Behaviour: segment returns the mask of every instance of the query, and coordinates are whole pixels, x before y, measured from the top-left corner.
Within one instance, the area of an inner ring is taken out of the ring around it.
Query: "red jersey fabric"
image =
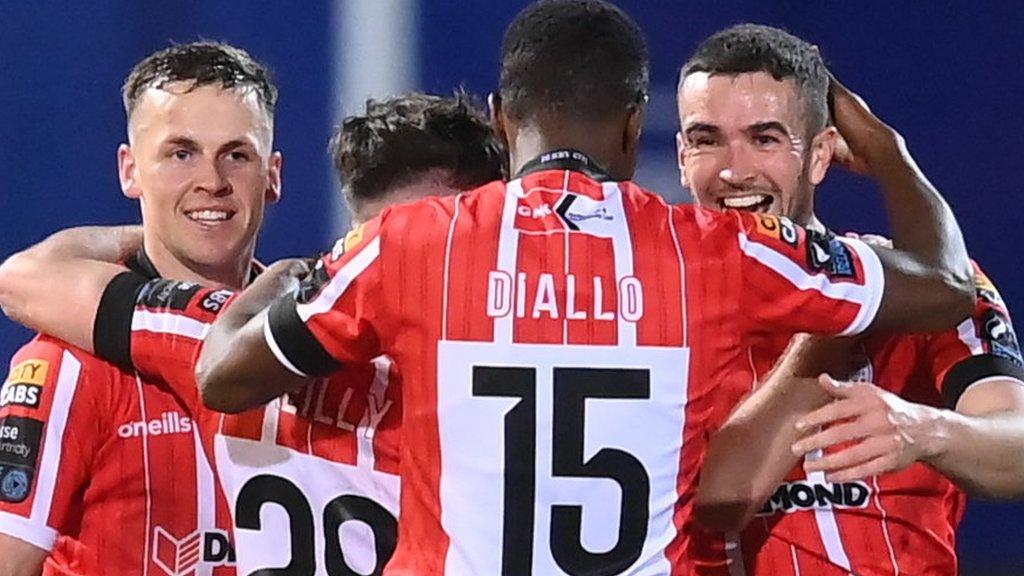
[[[40,335],[16,353],[0,398],[0,531],[52,552],[44,567],[45,574],[148,575],[184,576],[189,575],[234,574],[226,508],[219,508],[214,473],[199,446],[195,423],[179,398],[133,372],[127,372],[57,340]]]
[[[927,465],[918,463],[902,471],[842,484],[826,483],[821,472],[808,476],[798,465],[740,537],[730,536],[725,547],[720,535],[695,542],[693,553],[703,574],[778,576],[814,575],[946,575],[958,573],[955,535],[965,507],[965,495],[951,481]],[[941,407],[955,407],[958,396],[972,384],[991,378],[1007,378],[1024,383],[1021,354],[1006,306],[995,287],[975,263],[978,298],[974,314],[956,328],[942,333],[871,337],[860,345],[855,380],[871,382],[912,402]],[[772,339],[761,351],[751,348],[750,385],[767,372],[787,343],[786,339]],[[735,404],[746,391],[738,390],[729,402]]]
[[[402,372],[403,430],[399,465],[403,484],[398,549],[385,574],[687,574],[691,568],[685,549],[692,530],[689,511],[697,463],[706,445],[707,419],[714,414],[716,389],[750,378],[744,343],[755,334],[800,331],[853,334],[869,326],[877,310],[883,283],[881,265],[872,250],[859,241],[818,236],[781,219],[672,206],[632,183],[613,181],[579,151],[560,151],[542,156],[510,183],[493,183],[473,192],[391,208],[362,228],[348,250],[323,259],[324,280],[316,288],[272,306],[265,336],[282,363],[299,374],[321,374],[340,363],[365,361],[386,352]]]
[[[386,357],[348,366],[330,379],[320,379],[298,393],[282,397],[265,406],[232,416],[202,408],[194,375],[196,358],[212,321],[234,299],[232,291],[203,288],[192,283],[156,279],[142,285],[138,279],[124,289],[108,289],[101,312],[108,339],[122,344],[110,355],[128,358],[132,366],[195,404],[199,432],[226,494],[234,519],[237,568],[246,575],[264,570],[283,569],[293,573],[324,575],[340,573],[380,574],[395,546],[399,491],[397,449],[401,407],[395,383],[400,376]]]

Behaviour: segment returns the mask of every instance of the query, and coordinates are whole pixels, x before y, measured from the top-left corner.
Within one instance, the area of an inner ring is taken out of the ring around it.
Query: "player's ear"
[[[266,190],[265,199],[266,203],[271,204],[277,203],[281,199],[282,181],[281,173],[283,162],[283,155],[278,151],[274,151],[269,159],[268,176],[268,185]]]
[[[642,132],[645,108],[645,104],[639,103],[630,106],[623,135],[623,152],[634,152],[638,150]]]
[[[490,122],[492,130],[497,138],[507,147],[509,142],[506,130],[506,124],[504,119],[500,94],[491,92],[488,96],[488,105],[490,117]]]
[[[680,176],[680,183],[683,189],[688,188],[684,159],[684,145],[685,143],[681,132],[677,132],[675,136],[677,156],[677,165]]]
[[[132,149],[129,144],[123,143],[118,148],[117,152],[118,170],[120,185],[124,196],[133,199],[138,199],[141,195],[141,188],[138,182],[137,166]]]
[[[838,130],[833,126],[828,126],[812,138],[811,145],[810,165],[808,169],[808,179],[811,184],[815,186],[821,183],[824,179],[828,170],[836,148],[838,137]]]

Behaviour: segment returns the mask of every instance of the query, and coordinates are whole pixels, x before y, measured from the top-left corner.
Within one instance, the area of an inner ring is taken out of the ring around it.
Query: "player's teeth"
[[[723,205],[728,208],[736,208],[741,209],[753,207],[765,201],[768,197],[762,194],[756,194],[747,196],[722,198]]]
[[[209,210],[201,210],[199,211],[194,211],[189,213],[189,217],[194,220],[215,221],[220,221],[227,220],[229,214],[225,211]]]

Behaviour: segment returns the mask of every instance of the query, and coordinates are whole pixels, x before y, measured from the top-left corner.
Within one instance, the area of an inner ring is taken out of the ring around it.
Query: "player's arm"
[[[300,279],[310,271],[308,266],[303,260],[283,260],[274,264],[228,307],[213,325],[206,339],[196,367],[196,374],[203,403],[209,408],[223,412],[234,413],[263,404],[287,391],[295,390],[308,382],[309,378],[287,369],[278,359],[269,346],[265,334],[268,308],[278,299],[298,291]]]
[[[0,267],[0,305],[8,317],[34,330],[52,335],[91,352],[93,324],[97,307],[104,289],[113,277],[125,270],[115,262],[122,261],[138,250],[142,241],[141,227],[136,226],[119,227],[80,227],[57,232],[40,243],[9,257]],[[67,310],[75,310],[76,314],[68,314]]]
[[[327,375],[339,369],[343,362],[369,361],[382,353],[374,322],[381,307],[379,218],[365,224],[350,235],[352,246],[342,254],[325,256],[303,281],[300,290],[280,297],[267,309],[268,298],[248,289],[213,325],[199,359],[196,374],[204,401],[210,408],[230,412],[250,408],[312,377]]]
[[[947,402],[944,408],[909,402],[868,382],[823,387],[835,401],[798,421],[798,431],[808,435],[794,444],[793,451],[799,454],[846,442],[851,445],[807,464],[808,471],[824,471],[828,479],[838,482],[905,468],[918,460],[929,464],[972,494],[997,498],[1018,498],[1024,495],[1024,364],[1010,318],[994,286],[978,272],[979,300],[975,314],[956,329],[926,339],[926,354],[938,388]]]
[[[875,247],[885,273],[884,297],[871,326],[872,330],[935,330],[948,328],[971,314],[974,304],[973,274],[962,235],[951,209],[910,156],[902,136],[872,113],[860,97],[832,78],[830,89],[834,122],[841,135],[839,162],[856,171],[868,172],[877,180],[883,192],[893,237],[893,250]]]
[[[36,576],[42,573],[43,564],[49,553],[48,551],[37,547],[22,540],[5,534],[0,533],[0,556],[3,560],[0,564],[0,576]]]
[[[40,337],[22,347],[14,356],[0,392],[0,468],[0,532],[4,537],[0,542],[0,573],[19,574],[38,574],[41,560],[52,550],[60,534],[73,528],[81,514],[81,493],[92,474],[93,455],[104,443],[100,432],[109,410],[101,410],[96,399],[106,393],[111,372],[78,351],[50,338]]]
[[[800,437],[795,426],[799,418],[827,403],[830,397],[814,383],[823,370],[842,375],[847,369],[851,339],[821,337],[802,334],[796,336],[766,380],[737,406],[725,423],[711,438],[701,473],[695,504],[695,512],[699,521],[708,528],[726,531],[740,531],[754,516],[798,461],[790,448]]]

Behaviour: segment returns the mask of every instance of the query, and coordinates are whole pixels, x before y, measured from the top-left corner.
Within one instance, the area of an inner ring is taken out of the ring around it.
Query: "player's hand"
[[[843,235],[850,238],[858,239],[869,245],[891,249],[894,247],[892,240],[884,236],[873,234],[861,234],[853,232],[848,232]]]
[[[819,379],[819,385],[833,398],[832,402],[800,419],[796,424],[798,432],[807,435],[792,445],[793,454],[802,456],[824,449],[826,455],[806,461],[804,467],[807,472],[824,471],[829,482],[846,482],[888,472],[901,470],[931,454],[928,438],[937,418],[936,408],[908,402],[870,383],[838,382],[823,374]],[[827,450],[838,445],[845,445],[837,450]]]
[[[832,104],[832,119],[839,133],[833,159],[848,170],[858,174],[869,175],[885,161],[902,156],[903,141],[899,134],[875,115],[861,97],[851,91],[830,74],[829,98]]]
[[[281,293],[298,288],[300,280],[308,274],[311,268],[307,260],[295,258],[278,260],[266,269],[246,290],[249,301],[262,303],[268,305]]]

